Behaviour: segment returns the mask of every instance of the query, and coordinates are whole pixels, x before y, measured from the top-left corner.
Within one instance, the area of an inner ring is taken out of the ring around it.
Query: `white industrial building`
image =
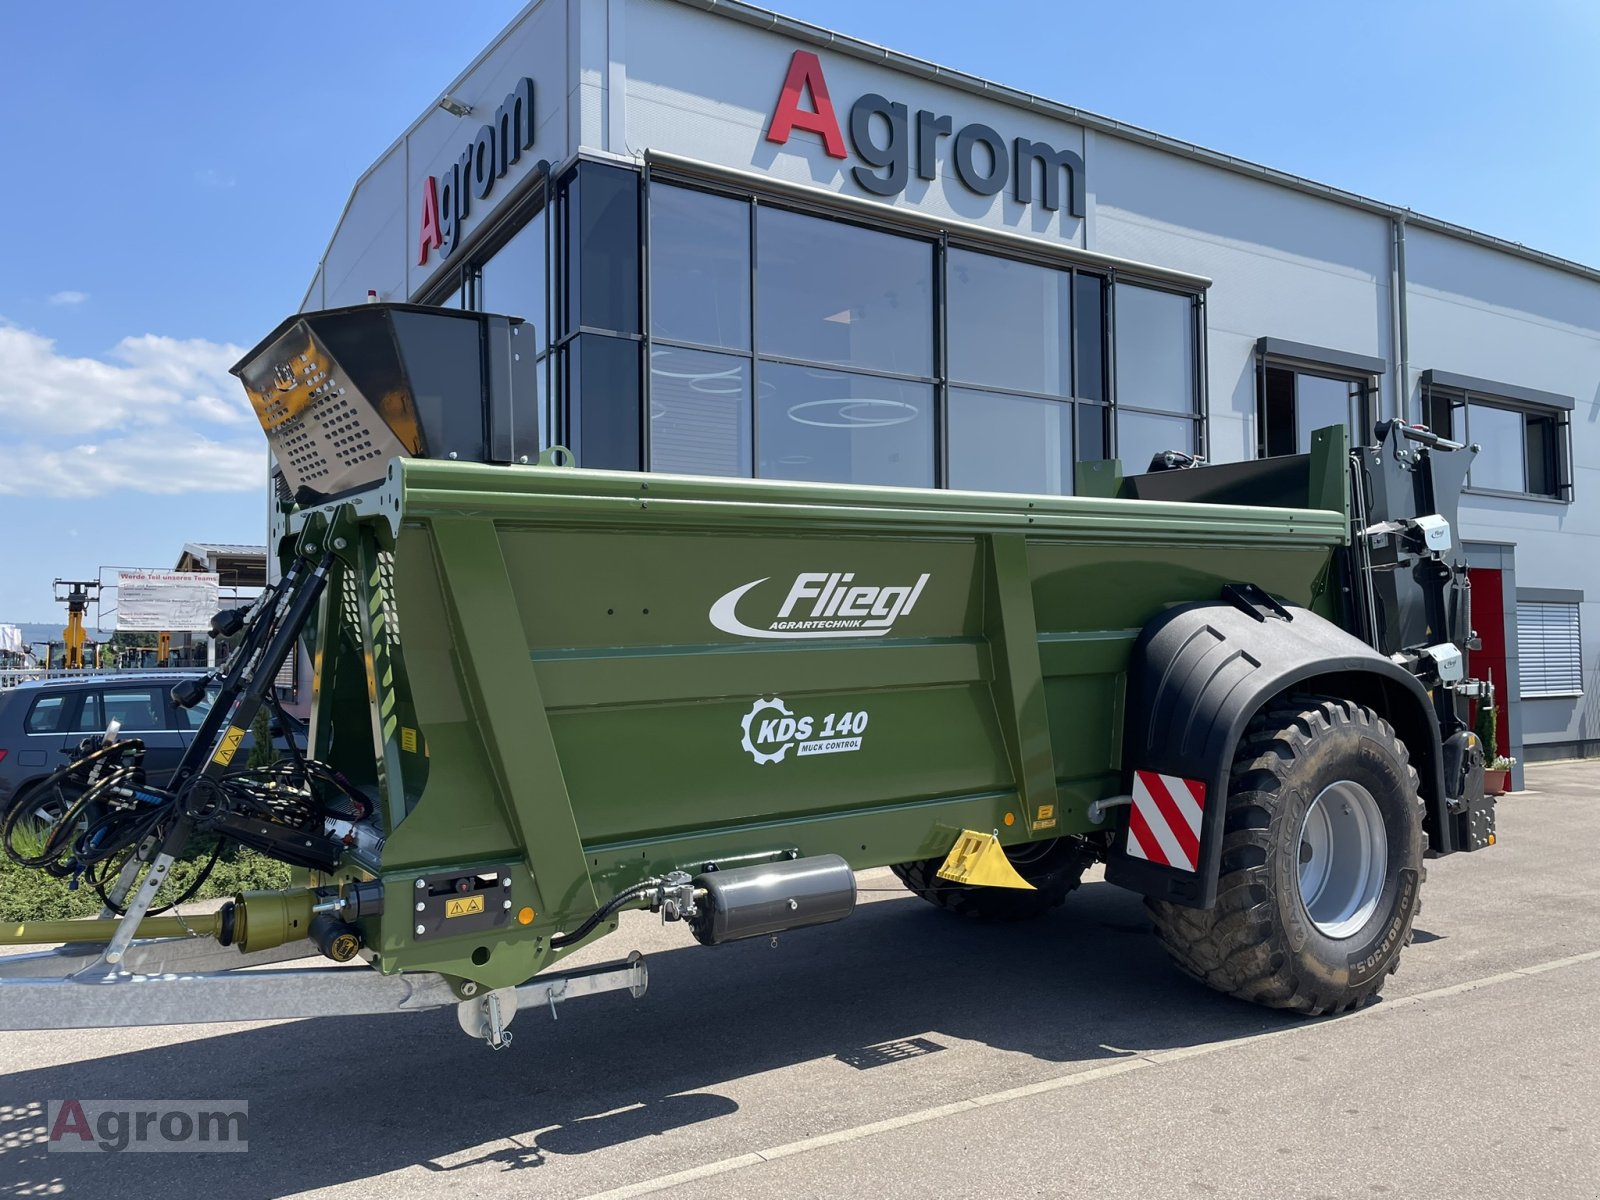
[[[1523,759],[1588,754],[1600,746],[1600,716],[1589,703],[1600,645],[1600,270],[1049,101],[729,0],[536,0],[456,79],[356,184],[303,304],[318,309],[378,298],[464,305],[521,316],[537,328],[545,442],[571,446],[584,466],[1043,492],[1071,491],[1074,462],[1118,456],[1134,471],[1169,447],[1225,462],[1303,450],[1310,429],[1342,420],[1367,439],[1375,421],[1397,415],[1482,446],[1460,511],[1482,649],[1473,658],[1511,700],[1503,748]]]

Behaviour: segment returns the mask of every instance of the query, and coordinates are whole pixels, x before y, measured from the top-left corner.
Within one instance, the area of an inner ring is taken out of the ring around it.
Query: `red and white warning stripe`
[[[1146,771],[1135,771],[1133,797],[1126,851],[1129,856],[1192,873],[1198,868],[1200,837],[1206,790],[1203,782]]]

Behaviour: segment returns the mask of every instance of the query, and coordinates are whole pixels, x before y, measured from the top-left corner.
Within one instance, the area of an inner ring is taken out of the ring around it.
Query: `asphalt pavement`
[[[863,874],[862,908],[844,924],[709,950],[641,913],[583,957],[597,962],[644,950],[652,980],[643,1000],[613,994],[517,1015],[512,1047],[496,1053],[462,1035],[452,1013],[154,1029],[0,1034],[0,1197],[168,1194],[214,1197],[668,1197],[1306,1197],[1600,1198],[1600,763],[1530,767],[1530,790],[1501,802],[1498,847],[1430,863],[1417,937],[1381,1002],[1349,1017],[1307,1021],[1214,995],[1175,972],[1154,940],[1137,897],[1095,881],[1044,920],[1020,927],[991,927],[944,915],[905,893],[887,871]],[[246,1155],[59,1154],[44,1150],[45,1101],[66,1098],[247,1098],[251,1145]]]

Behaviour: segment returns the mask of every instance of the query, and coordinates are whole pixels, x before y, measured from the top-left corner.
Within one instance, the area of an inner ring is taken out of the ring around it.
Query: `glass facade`
[[[535,326],[542,389],[549,387],[543,441],[567,444],[585,466],[697,474],[1060,494],[1072,492],[1075,463],[1117,455],[1135,473],[1162,449],[1196,453],[1204,449],[1199,360],[1199,298],[1052,261],[1030,261],[943,235],[861,223],[691,184],[650,179],[624,166],[583,160],[565,170],[521,226],[499,238],[463,273],[460,303],[523,317]]]

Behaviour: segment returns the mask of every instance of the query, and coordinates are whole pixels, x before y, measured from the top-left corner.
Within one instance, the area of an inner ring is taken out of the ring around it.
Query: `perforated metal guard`
[[[288,486],[296,494],[303,486],[325,495],[361,486],[381,478],[388,458],[408,452],[369,399],[339,369],[324,346],[303,321],[296,323],[240,374]]]

